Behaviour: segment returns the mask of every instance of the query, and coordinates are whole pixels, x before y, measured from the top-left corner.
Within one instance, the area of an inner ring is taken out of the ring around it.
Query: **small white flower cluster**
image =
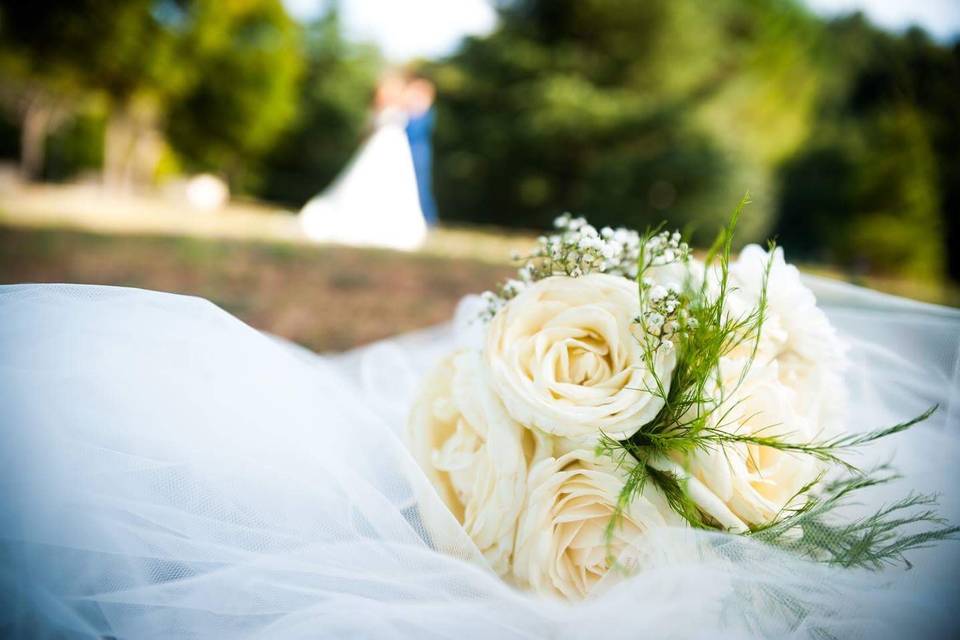
[[[644,303],[642,315],[634,320],[651,339],[655,341],[658,346],[662,344],[669,348],[673,347],[672,338],[680,331],[696,326],[696,320],[690,316],[685,306],[685,301],[681,291],[673,284],[665,286],[645,277],[641,283],[641,298]]]
[[[554,224],[559,232],[538,238],[538,247],[528,258],[527,268],[532,270],[537,279],[554,275],[565,275],[576,277],[594,272],[599,272],[633,279],[638,275],[641,239],[637,232],[624,228],[604,227],[599,231],[582,217],[574,217],[568,212],[555,219]]]
[[[491,320],[508,301],[516,297],[531,281],[518,280],[512,278],[505,281],[499,288],[497,292],[491,291],[486,291],[482,293],[480,297],[484,304],[483,309],[480,314],[480,319],[485,322]]]
[[[578,277],[596,272],[633,279],[638,275],[641,250],[641,239],[637,232],[623,228],[613,229],[606,226],[599,231],[584,219],[565,213],[554,220],[557,233],[540,236],[533,251],[527,255],[515,254],[513,259],[526,261],[518,271],[517,278],[509,279],[495,291],[488,291],[482,294],[485,305],[482,318],[487,320],[493,317],[507,301],[515,297],[532,283],[551,276],[561,275],[571,277]]]
[[[514,260],[525,260],[525,264],[518,271],[517,278],[509,279],[496,290],[483,293],[484,309],[480,317],[488,321],[508,302],[533,283],[551,276],[579,277],[596,272],[623,277],[633,280],[646,268],[688,261],[690,254],[689,246],[682,241],[679,232],[664,232],[645,238],[635,231],[624,228],[603,227],[599,231],[582,217],[574,217],[569,213],[564,213],[553,221],[558,232],[538,237],[536,248],[526,256],[515,254]]]
[[[646,265],[654,267],[667,265],[680,262],[688,262],[690,255],[690,249],[687,243],[682,241],[681,233],[677,232],[663,231],[649,238],[645,244],[644,251],[644,261]]]
[[[655,344],[673,348],[672,338],[680,331],[695,326],[696,320],[690,316],[685,306],[685,298],[679,288],[674,284],[662,285],[645,275],[640,282],[642,315],[634,320]],[[688,263],[691,254],[688,244],[682,241],[681,233],[664,231],[650,237],[644,244],[643,261],[645,274],[651,268],[662,267],[677,263]]]

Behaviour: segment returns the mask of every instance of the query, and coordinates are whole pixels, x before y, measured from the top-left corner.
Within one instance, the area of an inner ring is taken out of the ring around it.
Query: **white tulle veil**
[[[413,462],[400,439],[411,397],[424,370],[473,330],[464,321],[413,334],[338,356],[322,357],[259,333],[204,300],[129,289],[61,285],[0,287],[0,633],[14,637],[213,638],[382,637],[449,638],[604,637],[946,637],[958,631],[960,543],[948,542],[911,554],[912,569],[897,566],[875,573],[820,565],[784,554],[747,538],[669,529],[651,534],[647,569],[629,580],[611,580],[602,594],[579,605],[543,600],[516,591],[493,575]],[[851,430],[900,422],[937,403],[941,408],[928,422],[868,451],[872,460],[893,462],[906,478],[869,496],[869,504],[850,506],[849,516],[911,490],[941,493],[941,515],[960,523],[960,313],[822,280],[808,280],[830,318],[850,343]]]

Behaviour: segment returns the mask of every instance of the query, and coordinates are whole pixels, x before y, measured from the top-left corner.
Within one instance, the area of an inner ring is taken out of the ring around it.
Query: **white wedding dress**
[[[911,570],[898,565],[877,573],[824,566],[786,555],[747,538],[670,529],[651,533],[648,569],[594,599],[575,604],[543,600],[514,590],[495,576],[431,489],[401,443],[406,412],[422,371],[461,338],[456,323],[400,337],[339,356],[320,356],[258,332],[201,299],[131,289],[64,285],[0,286],[0,636],[87,638],[474,638],[781,637],[896,638],[958,637],[960,542],[950,541],[910,554]],[[824,309],[851,344],[852,430],[892,424],[940,403],[932,420],[870,451],[869,458],[893,461],[906,477],[850,514],[909,491],[941,492],[941,514],[960,523],[960,313],[820,280],[810,281]]]
[[[420,203],[411,149],[405,132],[406,116],[400,109],[386,108],[378,115],[374,132],[343,171],[325,192],[309,201],[300,212],[301,225],[307,236],[316,241],[407,250],[413,250],[421,246],[427,236],[427,227]]]

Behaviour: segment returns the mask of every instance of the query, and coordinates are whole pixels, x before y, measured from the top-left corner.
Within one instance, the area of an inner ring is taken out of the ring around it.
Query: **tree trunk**
[[[160,147],[156,139],[160,135],[157,126],[157,109],[150,101],[128,100],[113,107],[109,113],[105,130],[103,177],[104,186],[109,190],[118,191],[130,191],[136,186],[147,183],[151,180],[160,155],[159,151]]]
[[[43,169],[46,138],[50,127],[53,107],[40,97],[32,98],[23,112],[21,124],[20,172],[24,181],[31,181],[39,178]]]
[[[103,176],[104,187],[112,191],[123,191],[129,186],[125,184],[124,169],[129,155],[132,135],[130,122],[125,105],[111,107],[108,115],[104,135]]]

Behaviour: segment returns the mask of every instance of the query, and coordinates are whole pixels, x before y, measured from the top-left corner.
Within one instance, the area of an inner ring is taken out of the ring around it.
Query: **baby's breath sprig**
[[[623,228],[604,227],[598,230],[583,218],[565,213],[555,219],[554,224],[556,232],[538,237],[536,246],[527,254],[516,253],[513,257],[515,261],[523,263],[515,278],[508,279],[494,291],[487,291],[481,295],[485,303],[481,318],[490,320],[504,305],[534,282],[553,276],[579,277],[592,273],[601,273],[633,279],[638,275],[642,249],[640,235],[635,231]],[[655,245],[647,253],[657,253],[662,261],[671,251],[679,255],[679,246],[673,246],[668,233],[665,239],[657,237]]]
[[[655,267],[688,262],[690,255],[690,249],[687,243],[683,241],[679,231],[670,232],[662,231],[658,233],[649,233],[645,235],[641,244],[641,252],[638,258],[641,271]]]
[[[678,264],[684,267],[690,260],[690,250],[678,231],[647,232],[641,237],[639,254],[637,258],[637,275],[640,313],[635,319],[635,323],[640,327],[641,339],[645,344],[645,352],[653,357],[661,348],[674,349],[672,338],[679,332],[696,325],[696,321],[689,313],[688,304],[690,299],[676,283],[660,284],[648,275],[653,269]]]
[[[637,263],[641,250],[639,233],[625,228],[604,227],[598,230],[581,217],[574,217],[569,213],[565,213],[553,221],[558,233],[538,237],[538,246],[528,258],[527,267],[531,269],[536,280],[559,274],[576,277],[596,272],[632,278],[636,278],[638,267]]]
[[[672,348],[671,337],[686,326],[692,319],[686,309],[679,288],[674,285],[667,285],[655,284],[648,279],[642,285],[642,295],[649,303],[642,308],[642,313],[635,320],[645,333],[657,343]]]

